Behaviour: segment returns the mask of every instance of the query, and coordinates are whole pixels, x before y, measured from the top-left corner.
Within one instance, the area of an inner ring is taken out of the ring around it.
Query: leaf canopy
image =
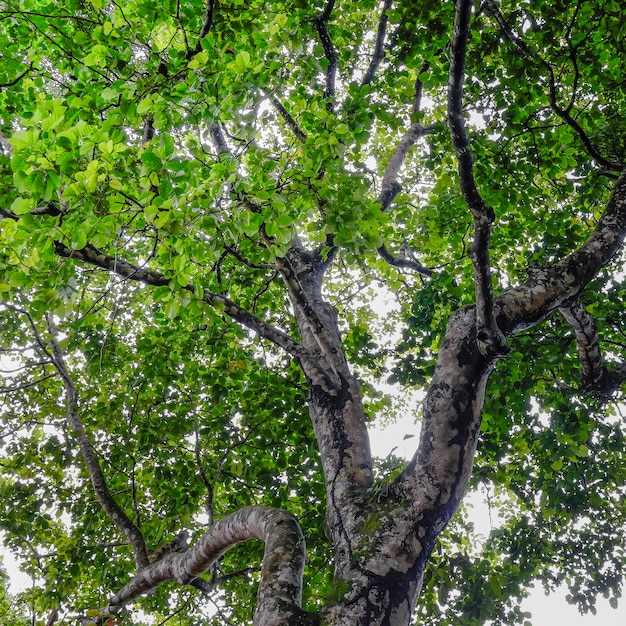
[[[269,340],[257,319],[297,340],[299,329],[278,267],[295,240],[329,259],[323,294],[338,312],[346,357],[361,380],[367,421],[390,421],[418,407],[402,402],[405,393],[426,392],[451,312],[476,301],[470,249],[474,223],[459,187],[457,158],[447,125],[447,93],[455,7],[453,2],[323,2],[236,0],[201,1],[9,0],[0,6],[0,232],[1,360],[4,374],[1,435],[0,526],[34,584],[24,595],[39,617],[59,606],[72,615],[98,607],[133,574],[133,552],[100,506],[66,418],[63,385],[50,362],[50,313],[78,394],[81,416],[113,497],[140,529],[151,551],[185,528],[197,536],[213,521],[252,503],[282,508],[298,516],[308,546],[303,607],[316,610],[331,598],[333,548],[325,534],[326,497],[318,448],[306,407],[310,384],[290,350]],[[499,362],[488,386],[471,488],[488,491],[495,521],[489,536],[477,539],[465,513],[453,519],[433,552],[416,615],[419,624],[524,623],[519,602],[534,579],[553,589],[564,582],[582,611],[593,611],[598,594],[617,602],[625,576],[626,458],[623,389],[610,401],[583,393],[575,335],[564,319],[554,316],[509,338],[510,354]],[[626,153],[626,25],[620,3],[609,0],[503,2],[483,4],[473,17],[468,44],[463,108],[474,161],[475,183],[496,215],[490,246],[494,291],[500,293],[580,247],[600,217]],[[143,599],[131,623],[158,623],[174,613],[178,624],[215,623],[250,623],[263,552],[261,544],[247,542],[226,553],[213,573],[219,608],[172,584]],[[626,299],[623,249],[584,290],[580,301],[594,318],[609,367],[622,367],[626,343]],[[384,206],[386,175],[402,138],[416,123],[422,130],[398,169],[393,206]],[[392,457],[378,461],[377,478],[383,485],[405,465]],[[385,261],[380,248],[429,270],[422,274]],[[233,315],[232,302],[255,318]]]

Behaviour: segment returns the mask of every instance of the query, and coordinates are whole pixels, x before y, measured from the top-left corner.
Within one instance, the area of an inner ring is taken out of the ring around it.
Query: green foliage
[[[34,582],[26,597],[40,618],[58,605],[76,612],[100,606],[133,572],[132,554],[98,504],[65,417],[62,384],[37,353],[34,329],[46,340],[45,313],[53,312],[77,389],[83,418],[113,496],[143,530],[151,549],[183,528],[198,537],[210,521],[254,502],[284,508],[299,517],[307,543],[305,608],[321,607],[331,592],[332,552],[324,533],[325,494],[315,439],[306,408],[306,381],[296,364],[204,302],[204,292],[227,293],[232,300],[285,332],[296,334],[290,306],[273,264],[297,234],[305,244],[335,255],[337,268],[324,288],[341,315],[346,355],[363,379],[367,419],[392,420],[394,407],[381,381],[419,391],[427,389],[449,314],[474,300],[469,249],[473,223],[460,194],[445,112],[453,2],[401,2],[391,9],[384,58],[370,84],[361,83],[373,54],[380,2],[352,2],[335,10],[329,28],[340,66],[334,103],[324,96],[328,60],[315,27],[323,2],[218,0],[209,31],[199,39],[207,7],[200,1],[33,0],[4,2],[0,14],[0,131],[13,148],[0,154],[0,298],[15,308],[2,308],[3,403],[0,412],[0,525]],[[555,318],[511,339],[512,354],[500,363],[490,382],[473,484],[492,491],[502,522],[477,549],[471,531],[458,516],[440,542],[427,575],[418,616],[421,624],[525,623],[517,602],[534,579],[551,589],[565,581],[582,611],[592,610],[598,593],[616,602],[623,582],[626,485],[625,424],[615,405],[604,405],[579,393],[576,348],[570,328]],[[606,200],[611,183],[599,161],[624,162],[626,25],[620,4],[607,0],[575,2],[499,2],[501,12],[529,48],[525,52],[508,40],[488,10],[475,17],[467,63],[466,103],[477,184],[498,217],[491,243],[496,291],[525,280],[527,266],[554,262],[583,242]],[[626,343],[623,255],[583,294],[612,362],[619,362]],[[250,623],[262,546],[245,542],[219,562],[219,604],[232,623]],[[91,244],[109,256],[160,272],[168,283],[152,289],[56,255],[55,241],[76,252]],[[431,128],[407,158],[397,180],[403,185],[391,212],[383,213],[377,200],[384,168],[411,121]],[[141,608],[163,618],[177,610],[180,625],[198,624],[198,614],[183,608],[199,599],[171,586],[141,601]],[[396,253],[405,245],[436,273],[430,280],[387,266],[375,253],[382,243]],[[214,122],[227,131],[230,154],[220,154],[210,137]],[[0,622],[22,624],[11,604],[1,600]],[[380,288],[399,305],[380,312]],[[382,478],[399,470],[395,459],[379,465]],[[423,88],[422,108],[412,111],[417,81]],[[550,92],[577,128],[551,107]]]

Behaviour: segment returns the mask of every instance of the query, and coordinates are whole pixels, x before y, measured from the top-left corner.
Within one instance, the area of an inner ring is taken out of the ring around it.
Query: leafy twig
[[[485,4],[489,14],[493,15],[507,38],[519,49],[529,57],[534,59],[547,71],[549,83],[549,99],[551,110],[575,131],[590,156],[603,168],[614,171],[622,171],[626,166],[623,164],[609,161],[599,153],[582,127],[576,119],[572,117],[571,112],[573,101],[565,109],[558,104],[556,82],[553,67],[536,52],[512,30],[493,0],[487,0]],[[576,76],[578,76],[578,69],[574,61]]]

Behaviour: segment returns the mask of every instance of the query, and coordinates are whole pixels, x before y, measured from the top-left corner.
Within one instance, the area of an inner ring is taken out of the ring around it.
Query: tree
[[[623,583],[626,467],[624,421],[618,410],[626,378],[626,335],[623,240],[626,234],[626,96],[623,79],[626,37],[621,5],[613,0],[404,2],[154,1],[6,0],[0,7],[1,280],[3,332],[2,529],[34,581],[27,598],[40,619],[58,615],[88,623],[164,623],[245,623],[351,625],[523,623],[519,600],[534,579],[551,589],[565,581],[582,611],[593,610],[598,593],[616,603]],[[412,460],[372,458],[367,427],[373,419],[391,419],[403,410],[415,410],[422,425]],[[482,543],[458,510],[468,489],[486,488],[501,519]],[[398,401],[403,389],[424,394],[420,409]]]

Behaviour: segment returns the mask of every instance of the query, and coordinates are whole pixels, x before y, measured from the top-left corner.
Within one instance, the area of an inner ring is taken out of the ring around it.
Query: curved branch
[[[451,137],[457,156],[461,192],[474,218],[474,238],[469,254],[473,264],[476,302],[477,333],[479,338],[481,351],[492,351],[506,353],[508,350],[504,336],[496,323],[489,254],[491,227],[495,218],[494,210],[485,203],[476,185],[473,168],[473,156],[466,131],[462,108],[466,53],[473,5],[473,0],[457,0],[448,83],[448,119]]]
[[[301,608],[302,577],[306,553],[304,539],[297,520],[291,515],[279,509],[250,505],[220,520],[205,533],[192,548],[181,554],[171,554],[145,568],[115,595],[101,612],[101,616],[93,620],[83,620],[83,624],[104,624],[108,616],[115,615],[129,602],[166,581],[174,580],[183,585],[190,584],[229,549],[238,543],[252,539],[259,539],[265,542],[265,547],[254,624],[258,626],[276,626],[291,623],[306,613]]]
[[[92,444],[85,431],[78,409],[78,397],[73,380],[66,366],[63,353],[56,337],[56,331],[50,316],[46,315],[46,319],[51,338],[49,344],[52,351],[51,358],[52,362],[63,382],[66,396],[67,412],[67,422],[73,431],[77,439],[81,453],[86,464],[95,493],[102,507],[114,524],[130,542],[138,570],[148,565],[149,561],[145,542],[142,532],[132,521],[114,499],[109,490],[98,459]]]
[[[585,388],[597,384],[605,373],[605,369],[595,322],[593,318],[584,308],[578,298],[565,306],[560,308],[560,312],[575,332],[582,372],[582,383]]]
[[[583,389],[601,398],[608,399],[614,394],[626,379],[626,363],[620,364],[615,370],[609,371],[605,365],[599,342],[599,338],[594,318],[585,309],[578,298],[559,309],[562,315],[575,332],[581,366],[581,380]]]

